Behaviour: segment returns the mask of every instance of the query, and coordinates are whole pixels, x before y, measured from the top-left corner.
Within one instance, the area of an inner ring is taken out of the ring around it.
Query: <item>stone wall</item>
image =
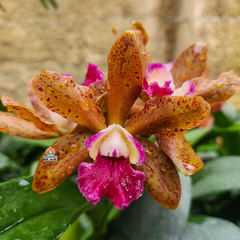
[[[114,26],[119,33],[131,28],[131,21],[142,21],[149,35],[148,51],[152,54],[153,62],[167,62],[173,60],[189,45],[199,40],[206,42],[209,46],[208,63],[211,75],[214,76],[223,71],[227,71],[231,69],[240,75],[240,67],[238,63],[240,34],[239,27],[240,1],[236,0],[170,0],[166,1],[160,0],[100,0],[56,0],[59,8],[55,9],[50,5],[46,10],[40,0],[0,0],[1,4],[7,11],[0,11],[0,95],[6,93],[15,100],[29,105],[26,92],[26,85],[29,79],[44,69],[71,74],[77,79],[84,78],[88,62],[96,63],[107,77],[107,56],[115,38],[110,29]]]

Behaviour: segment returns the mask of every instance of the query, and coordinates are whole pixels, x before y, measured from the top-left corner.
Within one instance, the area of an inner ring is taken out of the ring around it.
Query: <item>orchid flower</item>
[[[43,193],[54,189],[78,168],[78,176],[79,190],[87,200],[97,204],[102,197],[107,196],[117,209],[121,209],[135,199],[139,198],[143,192],[143,183],[147,190],[157,202],[167,208],[172,209],[177,207],[181,197],[181,186],[178,173],[172,161],[158,146],[146,139],[138,137],[139,134],[149,135],[163,132],[170,136],[176,133],[182,133],[200,124],[209,113],[209,104],[200,97],[186,97],[166,96],[146,102],[144,109],[127,121],[128,112],[142,91],[143,79],[141,56],[134,34],[125,31],[117,40],[110,51],[108,59],[108,68],[107,93],[103,93],[99,100],[94,100],[94,92],[99,92],[98,86],[94,85],[94,81],[90,83],[89,87],[76,84],[71,76],[66,77],[52,71],[42,71],[33,78],[32,86],[40,102],[49,109],[78,124],[70,134],[64,136],[51,146],[55,151],[58,158],[57,162],[44,161],[45,153],[38,163],[33,182],[33,189],[39,193]],[[202,168],[202,161],[196,156],[186,159],[186,154],[193,154],[187,142],[184,146],[173,146],[177,148],[184,148],[187,153],[174,163],[192,173]],[[100,81],[95,84],[105,84]]]

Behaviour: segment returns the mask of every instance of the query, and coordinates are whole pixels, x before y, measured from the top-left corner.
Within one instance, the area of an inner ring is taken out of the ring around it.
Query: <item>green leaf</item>
[[[12,139],[13,137],[15,141],[20,143],[25,144],[31,145],[38,146],[46,148],[50,147],[53,143],[57,141],[59,138],[48,139],[44,140],[36,140],[28,139],[18,138],[11,136]]]
[[[194,181],[197,181],[193,185],[192,196],[194,199],[208,196],[214,194],[226,192],[226,191],[240,189],[240,173],[239,175],[240,167],[240,157],[235,156],[224,156],[226,157],[218,158],[205,164],[204,168],[193,177]]]
[[[50,192],[42,194],[38,194],[31,189],[32,176],[23,177],[5,182],[0,184],[0,202],[1,206],[0,213],[0,239],[8,240],[17,239],[47,239],[51,240],[60,236],[79,216],[91,203],[86,202],[86,201],[78,191],[76,184],[68,180],[63,183],[54,190]]]
[[[194,239],[199,240],[239,240],[240,238],[240,229],[234,224],[228,221],[221,219],[212,217],[202,216],[191,216],[184,230],[181,240],[190,240]]]
[[[193,129],[185,133],[185,136],[186,138],[192,146],[196,145],[200,140],[212,131],[212,128],[197,128]]]
[[[191,186],[189,177],[184,177],[181,173],[182,193],[182,197],[179,205],[177,209],[173,210],[169,210],[164,208],[152,199],[150,195],[146,192],[137,200],[132,202],[128,208],[124,210],[118,219],[114,223],[111,227],[111,231],[107,239],[162,239],[160,240],[178,239],[181,235],[187,219],[190,205],[190,190]]]

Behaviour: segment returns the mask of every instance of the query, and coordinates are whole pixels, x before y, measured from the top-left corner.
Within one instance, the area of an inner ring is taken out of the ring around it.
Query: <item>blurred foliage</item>
[[[58,6],[58,5],[55,0],[40,0],[40,1],[47,10],[48,8],[48,6],[49,4],[56,9]]]
[[[108,198],[103,199],[95,206],[87,202],[78,191],[76,178],[78,174],[73,174],[70,178],[50,193],[40,194],[33,192],[31,186],[32,176],[38,160],[45,150],[58,139],[40,141],[15,138],[4,134],[0,134],[0,201],[1,205],[0,214],[0,239],[58,239],[62,240],[75,239],[177,239],[185,240],[197,239],[240,239],[240,124],[240,112],[229,105],[225,105],[221,112],[214,113],[215,123],[211,128],[196,128],[186,133],[186,137],[197,153],[205,162],[203,169],[190,178],[180,175],[182,184],[182,197],[179,207],[174,210],[167,210],[156,203],[146,191],[139,200],[133,202],[123,211],[119,211],[113,208],[113,204],[109,202]],[[150,137],[150,141],[155,141],[155,137]],[[5,110],[0,104],[0,110]]]

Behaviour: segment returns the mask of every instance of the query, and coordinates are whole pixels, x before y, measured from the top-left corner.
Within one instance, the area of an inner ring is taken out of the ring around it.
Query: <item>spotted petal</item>
[[[97,82],[90,85],[89,88],[93,91],[94,95],[94,99],[95,101],[101,96],[105,93],[107,92],[107,90],[106,81],[101,81],[103,82]]]
[[[142,71],[141,56],[135,38],[133,34],[128,32],[121,34],[113,46],[110,52],[108,59],[108,92],[107,96],[108,114],[108,125],[115,123],[123,126],[128,113],[133,104],[142,91],[142,84],[143,76]]]
[[[2,101],[3,105],[7,108],[8,111],[16,111],[20,117],[27,119],[34,123],[36,127],[43,131],[48,132],[55,132],[59,135],[54,123],[49,121],[46,119],[42,117],[24,105],[15,101],[10,98],[5,94],[2,97]]]
[[[50,110],[59,114],[65,118],[67,118],[91,129],[97,132],[100,131],[106,127],[105,123],[105,119],[102,113],[97,107],[94,102],[93,97],[93,92],[87,87],[78,85],[75,81],[71,76],[64,76],[58,73],[49,71],[42,71],[37,75],[35,76],[32,83],[35,91],[38,97],[42,103]]]
[[[76,171],[79,164],[84,161],[91,161],[87,149],[86,151],[85,145],[87,138],[95,133],[86,128],[80,128],[76,127],[71,134],[66,135],[60,139],[51,146],[55,151],[58,158],[57,162],[53,161],[44,161],[44,156],[46,156],[46,153],[42,156],[39,162],[35,173],[33,182],[32,186],[34,191],[41,193],[47,192],[52,190],[65,180],[71,174]]]
[[[202,161],[196,154],[189,143],[186,139],[183,134],[179,133],[171,134],[170,136],[166,133],[167,134],[162,134],[156,135],[156,138],[159,145],[162,150],[171,158],[182,173],[187,176],[187,175],[191,175],[198,171],[203,167],[203,163]]]
[[[33,123],[22,118],[18,117],[11,113],[3,112],[0,111],[0,131],[6,134],[7,134],[18,137],[29,139],[46,139],[55,138],[59,136],[59,134],[55,132],[43,131],[37,128]]]
[[[39,99],[36,95],[34,90],[32,84],[33,79],[31,79],[28,84],[28,95],[30,100],[33,107],[40,116],[50,121],[52,120],[51,116],[50,115],[50,110],[49,110],[41,103]]]
[[[132,32],[134,33],[139,49],[141,54],[142,64],[143,75],[146,77],[146,70],[147,66],[151,63],[151,57],[150,53],[146,50],[146,46],[148,41],[148,36],[146,31],[143,26],[140,22],[134,22],[132,26]]]
[[[146,139],[140,138],[136,138],[139,143],[144,147],[146,154],[146,161],[135,169],[145,172],[146,176],[144,183],[146,189],[155,200],[161,205],[166,208],[170,209],[174,209],[178,206],[181,196],[181,185],[179,176],[177,171],[174,165],[169,157],[165,155],[163,151],[153,143]]]
[[[220,74],[217,79],[215,79],[209,80],[200,78],[192,79],[191,81],[195,86],[195,91],[194,95],[197,96],[201,96],[211,105],[226,101],[227,100],[231,97],[240,86],[240,78],[236,75],[235,75],[233,71],[231,71]]]
[[[199,77],[202,75],[206,67],[206,58],[207,48],[206,44],[198,42],[198,43],[192,45],[185,50],[177,59],[174,63],[173,68],[172,66],[171,71],[174,81],[175,88],[177,88],[181,87],[183,83],[187,80],[191,80],[192,78]]]
[[[125,128],[128,132],[134,136],[140,134],[144,134],[148,135],[151,134],[160,133],[166,129],[170,132],[184,132],[184,131],[195,127],[199,125],[207,116],[210,112],[210,105],[206,102],[200,97],[184,97],[168,96],[164,96],[157,99],[146,102],[144,109],[136,114],[130,119]]]
[[[111,157],[107,157],[98,155],[95,163],[91,164],[85,163],[80,163],[78,171],[79,176],[78,179],[79,185],[79,190],[88,201],[92,201],[95,206],[100,200],[100,199],[107,195],[111,202],[115,203],[115,208],[119,209],[123,209],[124,206],[128,206],[130,202],[140,197],[144,189],[143,186],[143,182],[145,178],[145,174],[143,172],[134,170],[130,165],[129,160],[123,157],[117,158]]]

